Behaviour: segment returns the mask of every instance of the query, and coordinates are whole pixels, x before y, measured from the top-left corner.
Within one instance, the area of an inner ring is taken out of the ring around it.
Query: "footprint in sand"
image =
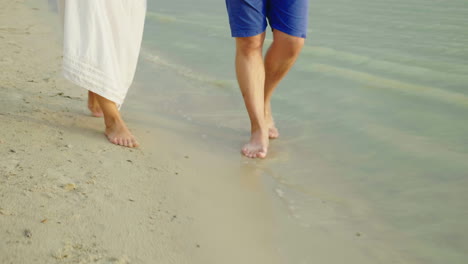
[[[52,256],[54,259],[62,261],[68,263],[86,263],[109,264],[127,264],[131,262],[128,256],[114,257],[108,257],[103,250],[98,249],[96,244],[91,245],[75,244],[66,244],[64,247],[56,251]]]
[[[21,34],[28,35],[31,33],[27,30],[29,29],[24,29],[8,27],[0,27],[0,32],[6,32],[12,34]]]

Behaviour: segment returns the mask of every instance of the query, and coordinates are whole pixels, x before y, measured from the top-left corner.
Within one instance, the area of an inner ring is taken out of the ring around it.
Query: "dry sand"
[[[47,8],[44,1],[0,0],[0,263],[238,263],[280,263],[272,243],[269,216],[270,210],[255,179],[240,180],[223,170],[223,162],[207,151],[197,152],[197,146],[188,144],[182,135],[175,135],[168,129],[150,130],[140,125],[145,119],[140,116],[126,116],[134,132],[145,146],[139,149],[127,149],[109,144],[103,134],[102,120],[90,116],[86,108],[86,91],[68,83],[60,77],[61,54],[57,18],[44,15]],[[184,130],[184,127],[160,118],[161,127],[170,127],[174,130]],[[199,168],[213,163],[208,175]],[[209,184],[200,181],[200,172]]]

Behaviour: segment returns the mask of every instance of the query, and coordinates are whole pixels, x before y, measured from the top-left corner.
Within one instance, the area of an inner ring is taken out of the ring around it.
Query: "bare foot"
[[[94,117],[103,117],[103,112],[97,99],[97,95],[94,93],[90,91],[88,91],[88,107]]]
[[[277,139],[279,136],[280,135],[278,130],[275,125],[274,122],[269,125],[269,129],[268,133],[269,135],[269,139]]]
[[[133,148],[137,147],[140,145],[139,144],[135,138],[129,130],[123,121],[124,120],[118,120],[112,123],[113,124],[106,125],[106,128],[105,133],[109,141],[114,144],[126,147]]]
[[[249,142],[249,143],[243,146],[242,150],[242,154],[250,158],[262,158],[262,159],[266,157],[268,150],[269,139],[268,138],[268,131],[262,132],[264,131],[258,130],[254,132],[253,131]]]
[[[272,114],[271,110],[271,106],[266,104],[265,115],[265,121],[266,119],[267,126],[269,129],[268,133],[269,137],[269,139],[277,139],[279,136],[280,135],[278,130],[276,127]]]

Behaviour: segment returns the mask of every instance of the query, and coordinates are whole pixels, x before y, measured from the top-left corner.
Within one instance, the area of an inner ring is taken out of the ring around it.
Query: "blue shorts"
[[[225,0],[228,12],[230,25],[231,29],[232,37],[248,37],[255,36],[265,31],[267,26],[267,20],[272,28],[296,37],[306,38],[308,21],[308,8],[309,0]]]

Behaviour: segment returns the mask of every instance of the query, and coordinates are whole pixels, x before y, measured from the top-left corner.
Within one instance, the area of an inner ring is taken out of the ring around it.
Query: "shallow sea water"
[[[468,49],[468,2],[464,0],[443,1],[439,0],[390,1],[376,0],[312,0],[311,4],[308,39],[300,59],[276,92],[273,103],[275,117],[282,135],[271,144],[270,157],[264,161],[233,161],[232,166],[243,167],[246,174],[260,176],[274,212],[278,250],[284,256],[284,263],[407,263],[468,263]],[[195,129],[186,136],[199,139],[229,157],[238,153],[243,140],[248,138],[248,122],[234,73],[234,41],[230,36],[224,1],[215,0],[183,1],[160,1],[150,0],[140,66],[137,73],[136,86],[131,92],[128,101],[139,101],[126,107],[129,112],[148,111],[190,124]],[[267,43],[272,41],[269,33]]]

